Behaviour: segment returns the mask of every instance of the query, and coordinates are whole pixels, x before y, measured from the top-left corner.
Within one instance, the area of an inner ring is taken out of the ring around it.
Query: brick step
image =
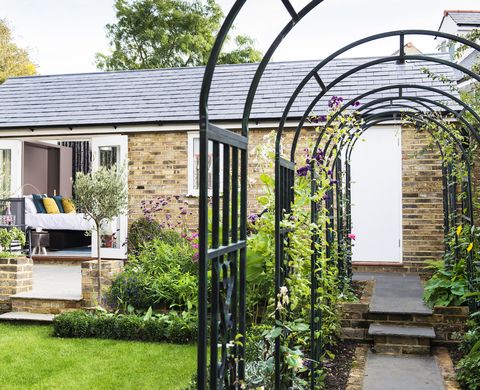
[[[72,298],[67,299],[60,297],[27,297],[11,296],[12,308],[12,312],[23,312],[43,314],[59,314],[63,312],[74,311],[83,308],[83,301],[80,297],[72,299]]]
[[[374,349],[377,353],[390,354],[429,354],[431,345],[430,343],[436,336],[434,328],[430,326],[393,325],[392,324],[374,323],[369,325],[368,335],[373,337],[374,343]]]
[[[54,315],[52,314],[32,313],[30,312],[8,312],[0,315],[0,321],[10,321],[33,322],[39,322],[50,323],[53,321]]]

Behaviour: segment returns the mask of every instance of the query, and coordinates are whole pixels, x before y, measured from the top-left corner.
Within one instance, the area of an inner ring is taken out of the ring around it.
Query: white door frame
[[[399,179],[398,192],[398,218],[398,250],[395,260],[389,259],[369,259],[367,258],[355,259],[355,255],[351,256],[353,261],[359,263],[365,262],[378,263],[394,263],[401,264],[403,261],[403,209],[402,205],[403,201],[402,186],[403,177],[402,158],[402,130],[401,126],[375,126],[365,131],[367,132],[387,130],[394,131],[397,139],[398,147],[395,151],[397,158],[399,162],[397,167],[399,171],[397,173]],[[355,234],[355,222],[352,217],[352,230]],[[377,161],[376,164],[381,164],[381,161]],[[353,168],[355,163],[353,162],[351,166]],[[357,240],[362,238],[357,236]],[[361,139],[356,142],[362,142]],[[354,156],[354,150],[351,155]],[[353,176],[351,180],[354,180]],[[352,207],[355,207],[352,203]],[[352,242],[355,245],[355,241]],[[355,247],[353,249],[355,252]]]
[[[98,169],[100,165],[98,151],[99,147],[104,146],[118,146],[120,154],[119,157],[120,164],[125,163],[125,182],[128,187],[128,168],[127,164],[128,154],[128,135],[113,135],[115,136],[93,137],[91,139],[92,163],[92,171]],[[126,244],[128,224],[128,218],[127,213],[118,217],[119,227],[119,234],[118,238],[119,242],[119,248],[101,248],[100,253],[102,258],[115,259],[125,259],[127,255],[127,248]],[[97,239],[96,232],[92,231],[92,256],[97,257]]]
[[[22,185],[23,171],[23,163],[22,159],[23,151],[23,142],[20,140],[0,140],[0,149],[7,149],[11,150],[11,166],[10,173],[11,171],[10,183],[11,197],[21,197],[23,193]]]

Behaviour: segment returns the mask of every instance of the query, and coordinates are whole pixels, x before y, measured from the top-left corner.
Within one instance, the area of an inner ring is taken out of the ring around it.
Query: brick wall
[[[443,213],[441,167],[438,151],[426,151],[422,150],[430,143],[428,134],[418,134],[412,129],[404,129],[402,133],[403,185],[403,240],[404,262],[410,269],[415,270],[418,264],[426,259],[437,259],[441,256],[443,248]],[[140,204],[142,200],[148,200],[158,196],[170,196],[179,195],[178,199],[173,198],[168,210],[175,217],[178,213],[178,208],[185,205],[188,209],[187,221],[191,229],[195,229],[198,221],[197,206],[197,198],[186,196],[188,189],[188,132],[158,132],[129,135],[129,190],[130,222],[141,216]],[[249,137],[249,174],[248,195],[249,213],[262,211],[256,199],[264,191],[259,179],[261,173],[273,174],[273,166],[266,166],[257,154],[257,148],[267,142],[269,130],[251,130]],[[297,151],[297,164],[302,165],[308,138],[314,136],[313,131],[304,130]],[[286,131],[284,145],[290,146],[293,135],[293,131]]]
[[[33,263],[31,259],[26,257],[17,257],[13,258],[0,258],[0,312],[6,312],[11,310],[11,303],[10,296],[16,294],[30,291],[32,288],[32,279]]]
[[[419,133],[411,128],[404,128],[402,132],[402,185],[403,207],[403,255],[404,265],[413,266],[425,260],[437,260],[441,258],[444,249],[443,238],[443,202],[441,161],[438,148],[425,150],[432,140],[428,133]]]
[[[93,307],[98,305],[98,260],[91,260],[89,261],[82,262],[81,266],[82,288],[82,292],[83,302],[86,307]],[[123,261],[117,260],[102,260],[101,279],[102,293],[107,291],[115,278],[123,269]]]

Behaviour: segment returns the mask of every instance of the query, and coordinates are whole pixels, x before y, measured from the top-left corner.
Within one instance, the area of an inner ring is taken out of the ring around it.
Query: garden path
[[[369,352],[364,373],[363,390],[443,390],[444,386],[441,371],[434,357],[429,355],[425,356],[407,355],[388,355]],[[414,314],[428,315],[432,313],[431,309],[426,306],[423,300],[423,288],[419,276],[414,274],[388,273],[356,273],[353,280],[375,280],[375,286],[372,297],[369,312],[376,313]]]
[[[367,356],[367,360],[363,385],[363,390],[443,390],[444,388],[441,372],[433,356],[422,356],[406,355],[396,356],[375,354],[370,351]]]

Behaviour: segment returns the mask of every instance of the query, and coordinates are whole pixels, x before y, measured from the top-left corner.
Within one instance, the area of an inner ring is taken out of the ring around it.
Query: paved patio
[[[81,269],[80,265],[61,265],[39,264],[33,266],[33,287],[31,291],[14,295],[17,297],[29,298],[68,299],[77,300],[82,298],[81,285]]]

